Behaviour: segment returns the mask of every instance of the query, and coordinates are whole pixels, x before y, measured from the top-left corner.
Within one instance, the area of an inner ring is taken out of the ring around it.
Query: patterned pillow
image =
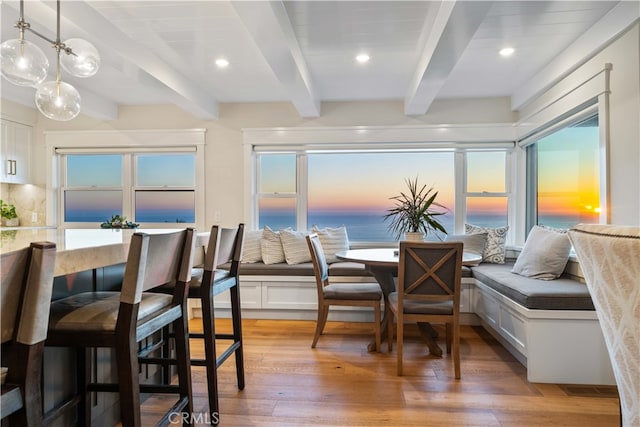
[[[262,259],[264,264],[268,264],[285,263],[285,258],[284,252],[281,241],[280,233],[273,230],[267,226],[265,226],[263,232],[261,242],[261,249]]]
[[[313,232],[317,233],[328,263],[333,263],[339,261],[336,257],[335,254],[339,252],[349,250],[349,242],[346,227],[344,226],[334,228],[326,227],[328,228],[318,229],[315,225],[311,228]]]
[[[487,232],[487,242],[483,254],[483,262],[501,264],[505,264],[505,245],[507,232],[509,228],[508,226],[496,228],[481,227],[469,224],[465,224],[465,233],[469,234]]]
[[[306,262],[311,262],[311,257],[305,237],[309,233],[298,231],[294,231],[290,229],[282,229],[279,231],[285,258],[287,264],[298,264]]]
[[[261,243],[263,231],[261,230],[254,230],[250,231],[246,231],[244,235],[242,263],[256,263],[262,261],[262,254]]]

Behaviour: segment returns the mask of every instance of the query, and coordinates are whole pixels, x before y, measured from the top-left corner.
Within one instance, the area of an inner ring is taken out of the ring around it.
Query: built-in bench
[[[488,330],[527,368],[528,380],[534,382],[576,384],[615,384],[608,355],[593,304],[586,286],[580,279],[578,263],[571,261],[566,268],[568,273],[559,279],[548,281],[528,278],[511,273],[513,258],[505,264],[493,264],[483,263],[478,266],[463,268],[461,304],[462,322],[468,324],[481,324]],[[264,264],[259,262],[241,264],[241,292],[243,315],[248,318],[316,319],[317,295],[312,263],[292,264]],[[330,264],[329,271],[334,282],[375,282],[375,278],[359,263],[339,262]],[[370,310],[344,308],[331,311],[330,319],[349,321],[372,321]],[[230,302],[222,299],[215,302],[223,315]],[[199,317],[198,307],[194,307],[193,315]]]
[[[475,314],[482,320],[482,324],[526,367],[528,380],[532,382],[582,384],[615,384],[610,361],[596,313],[586,285],[577,279],[566,274],[557,279],[549,281],[534,279],[511,273],[512,263],[500,264],[483,264],[471,268],[475,283],[472,306]]]

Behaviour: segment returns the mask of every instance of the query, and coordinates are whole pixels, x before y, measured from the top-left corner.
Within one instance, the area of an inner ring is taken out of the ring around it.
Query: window
[[[393,205],[389,198],[404,190],[406,179],[418,177],[419,183],[432,187],[438,192],[437,201],[447,207],[447,213],[439,219],[449,234],[456,233],[455,224],[468,221],[481,226],[501,226],[507,224],[507,206],[510,195],[506,184],[507,150],[493,151],[457,152],[451,149],[441,150],[353,151],[278,153],[259,152],[256,156],[257,177],[254,207],[259,229],[266,225],[274,229],[289,227],[302,230],[315,226],[326,227],[346,226],[350,240],[358,242],[390,242],[396,240],[384,219],[385,212]],[[466,191],[457,195],[455,191],[457,176],[462,176],[464,168],[468,169]],[[459,153],[463,157],[462,168],[456,169],[456,157]],[[456,206],[466,207],[466,217],[464,209],[455,210]],[[428,240],[437,240],[437,236],[431,235]],[[462,219],[456,222],[456,214]]]
[[[61,193],[62,201],[62,217],[65,223],[102,223],[117,213],[136,223],[156,224],[195,223],[196,200],[195,189],[195,153],[132,153],[117,154],[62,154],[63,185]]]
[[[537,224],[566,229],[580,223],[598,223],[600,218],[599,128],[597,115],[568,124],[539,139],[528,148],[531,187],[528,199],[529,204],[528,209],[530,218],[529,225]]]
[[[481,152],[466,152],[466,192],[465,196],[466,214],[465,222],[484,227],[502,227],[508,224],[507,214],[508,210],[507,176],[506,169],[507,163],[506,158],[508,154],[504,151],[485,151]]]

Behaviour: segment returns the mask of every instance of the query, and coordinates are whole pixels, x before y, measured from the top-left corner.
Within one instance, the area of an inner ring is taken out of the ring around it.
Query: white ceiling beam
[[[513,111],[518,111],[547,90],[581,66],[628,28],[640,19],[640,2],[632,1],[621,1],[602,18],[577,39],[564,51],[549,63],[532,78],[513,93],[511,97],[511,107]]]
[[[451,1],[445,0],[438,4],[434,3],[435,10],[429,14],[425,22],[418,46],[416,66],[405,100],[405,115],[420,115],[426,113],[452,70],[462,55],[491,6],[493,2],[477,1]]]
[[[261,51],[263,56],[273,71],[275,75],[289,93],[289,97],[299,113],[303,117],[318,117],[320,113],[320,103],[315,94],[314,85],[284,5],[281,1],[257,2],[241,2],[236,1],[231,3],[239,17]]]
[[[61,12],[62,29],[69,25],[73,25],[75,30],[84,33],[84,37],[91,41],[95,44],[99,51],[110,50],[126,61],[136,66],[155,79],[170,91],[177,106],[199,118],[205,120],[217,119],[219,115],[217,101],[207,94],[191,80],[187,78],[176,69],[146,48],[127,36],[88,4],[84,2],[64,2]],[[29,2],[29,19],[34,22],[39,16],[55,14],[55,3]],[[99,39],[101,34],[109,34],[108,40]],[[51,26],[51,21],[48,17],[43,25]]]

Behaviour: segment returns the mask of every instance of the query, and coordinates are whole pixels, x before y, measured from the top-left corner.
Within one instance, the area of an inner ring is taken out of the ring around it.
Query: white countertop
[[[56,244],[56,265],[54,271],[54,276],[60,276],[77,272],[126,262],[130,240],[133,233],[138,231],[151,234],[172,232],[178,229],[58,229],[36,228],[24,228],[20,229],[0,229],[0,252],[4,253],[14,251],[29,246],[31,242],[49,241]]]

